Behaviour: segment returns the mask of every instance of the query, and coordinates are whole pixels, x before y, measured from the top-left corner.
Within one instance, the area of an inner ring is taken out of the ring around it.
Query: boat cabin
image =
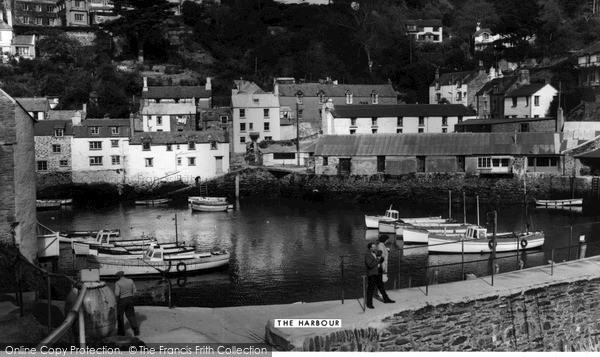
[[[399,218],[399,213],[397,210],[387,209],[385,213],[385,218],[391,220],[398,220]]]
[[[99,230],[96,236],[96,243],[101,245],[110,243],[110,239],[113,238],[118,237],[119,233],[113,231],[107,230]]]
[[[164,251],[160,248],[156,248],[152,246],[150,246],[146,251],[144,254],[144,258],[145,260],[154,261],[163,261],[164,255]]]
[[[467,239],[478,239],[487,238],[487,230],[486,228],[474,227],[468,227],[464,237]]]

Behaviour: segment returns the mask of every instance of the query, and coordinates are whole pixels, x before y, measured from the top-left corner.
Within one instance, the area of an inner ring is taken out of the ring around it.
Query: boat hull
[[[209,212],[215,212],[226,211],[229,209],[229,205],[227,202],[216,204],[209,204],[198,202],[192,202],[190,203],[191,209],[194,211]]]
[[[167,274],[181,274],[195,272],[222,267],[229,264],[230,253],[227,253],[204,258],[176,259],[156,262],[145,260],[141,258],[133,259],[124,259],[100,257],[87,257],[88,267],[100,269],[99,270],[101,276],[114,276],[119,271],[124,271],[127,276],[136,276],[160,275],[159,269]],[[184,265],[179,264],[184,263],[185,268],[180,268]]]
[[[172,200],[164,198],[166,199],[162,199],[144,200],[136,200],[135,203],[137,205],[154,205],[167,204]]]
[[[573,206],[581,206],[583,203],[583,199],[570,199],[548,200],[540,200],[536,199],[535,201],[537,206],[552,207]]]
[[[487,253],[491,253],[493,248],[492,240],[488,238],[476,239],[461,239],[461,237],[447,237],[430,234],[428,244],[429,253],[467,253],[471,254],[475,253],[480,254]],[[532,249],[541,247],[544,243],[545,238],[542,232],[528,234],[507,238],[497,238],[496,252],[510,252],[520,250]]]
[[[397,221],[397,219],[394,219],[387,217],[379,215],[365,215],[365,224],[367,229],[378,229],[379,227],[379,223],[382,222],[392,223]]]

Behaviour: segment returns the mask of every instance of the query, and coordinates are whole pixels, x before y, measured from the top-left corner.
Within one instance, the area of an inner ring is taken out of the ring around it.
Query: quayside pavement
[[[504,296],[513,294],[523,290],[565,282],[596,278],[600,277],[600,256],[567,262],[551,264],[495,275],[493,287],[491,275],[470,280],[429,286],[427,296],[425,287],[417,287],[388,291],[389,296],[397,303],[387,304],[374,300],[375,309],[362,312],[362,299],[346,300],[343,305],[340,300],[310,303],[232,307],[226,308],[172,308],[143,306],[136,308],[141,326],[141,340],[151,347],[169,343],[245,343],[258,344],[265,343],[265,337],[279,345],[280,348],[301,347],[305,338],[321,334],[328,334],[336,330],[329,328],[276,328],[273,323],[273,319],[305,319],[318,318],[341,319],[343,330],[372,327],[377,328],[385,327],[384,318],[403,311],[419,309],[427,305],[462,302],[493,296]]]

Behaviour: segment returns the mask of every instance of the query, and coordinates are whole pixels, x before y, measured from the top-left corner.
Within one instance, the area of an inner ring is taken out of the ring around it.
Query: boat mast
[[[175,214],[175,219],[174,217],[175,223],[175,234],[176,242],[176,246],[178,246],[178,235],[177,218],[177,214]]]

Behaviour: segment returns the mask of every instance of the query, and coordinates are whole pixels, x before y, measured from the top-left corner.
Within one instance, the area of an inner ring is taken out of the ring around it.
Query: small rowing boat
[[[188,197],[188,201],[192,210],[195,211],[211,212],[226,211],[234,207],[228,203],[227,197],[220,197],[198,196]]]
[[[551,208],[555,207],[570,206],[580,206],[584,203],[582,198],[573,198],[571,199],[562,199],[550,200],[536,199],[535,201],[537,206],[542,206]]]
[[[167,198],[160,198],[158,199],[136,200],[135,203],[137,205],[155,205],[168,204],[171,200]]]

